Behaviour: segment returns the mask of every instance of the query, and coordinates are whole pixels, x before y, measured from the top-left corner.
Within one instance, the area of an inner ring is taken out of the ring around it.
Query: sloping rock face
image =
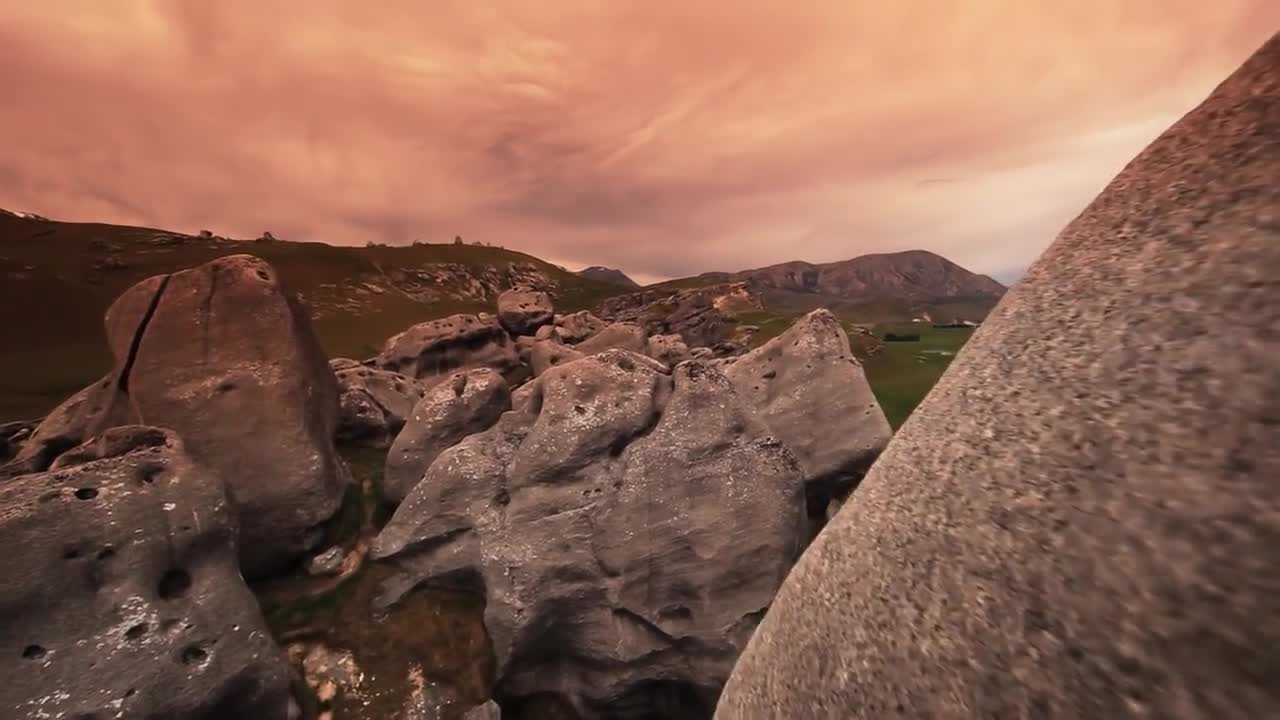
[[[556,316],[554,323],[556,327],[559,340],[570,345],[579,343],[604,330],[610,324],[585,310],[569,314]]]
[[[633,322],[620,322],[611,324],[603,330],[586,340],[575,345],[574,349],[586,355],[596,354],[611,349],[618,349],[641,354],[647,350],[647,335],[643,327]]]
[[[336,438],[342,442],[375,447],[387,447],[400,431],[413,408],[427,391],[421,382],[401,374],[369,367],[348,359],[336,359],[331,362],[340,391],[339,399],[340,409]]]
[[[892,430],[869,386],[860,363],[852,354],[847,336],[837,319],[827,310],[816,310],[800,319],[781,335],[728,364],[723,372],[736,384],[742,396],[752,403],[775,434],[796,454],[804,470],[810,518],[824,519],[828,502],[843,499],[855,487],[891,438]]]
[[[117,427],[61,456],[50,471],[0,481],[0,543],[11,551],[0,554],[0,617],[0,716],[21,720],[56,718],[191,718],[209,720],[238,717],[280,720],[290,717],[289,672],[237,567],[234,516],[220,478],[192,462],[175,433],[151,427]]]
[[[530,356],[530,363],[532,372],[535,377],[544,373],[552,367],[584,357],[583,353],[571,347],[566,346],[553,340],[539,340],[533,345]]]
[[[552,322],[554,317],[554,310],[550,296],[544,292],[513,289],[503,293],[498,297],[497,310],[499,323],[513,335],[534,335],[539,328]]]
[[[504,375],[510,375],[518,370],[520,362],[515,343],[494,316],[485,314],[477,315],[458,315],[418,324],[387,340],[382,351],[374,360],[375,366],[421,380],[429,387],[460,370],[483,367],[492,369]]]
[[[15,457],[37,427],[39,423],[35,421],[14,421],[0,424],[0,462],[5,462]]]
[[[498,699],[508,701],[549,693],[567,699],[584,718],[706,717],[733,662],[801,547],[804,521],[802,480],[798,464],[723,375],[698,362],[683,363],[672,373],[649,357],[613,350],[553,368],[531,383],[518,411],[506,413],[492,429],[469,437],[439,456],[373,545],[372,554],[399,571],[385,587],[384,603],[393,605],[406,592],[421,584],[460,584],[482,589],[486,596],[486,622],[498,664]]]
[[[249,255],[227,256],[190,270],[145,280],[122,294],[105,314],[106,336],[117,363],[111,375],[68,400],[44,421],[13,463],[26,472],[44,469],[60,452],[107,427],[144,422],[178,431],[195,459],[215,471],[228,485],[239,518],[242,565],[247,577],[258,577],[280,569],[315,546],[321,525],[336,512],[349,477],[333,446],[338,414],[337,384],[304,310],[282,287],[272,266]]]
[[[396,438],[388,454],[384,473],[379,488],[385,499],[400,503],[423,477],[426,471],[439,455],[468,436],[491,427],[503,413],[511,408],[511,391],[501,376],[486,367],[455,374],[435,387],[418,402],[405,426]]]
[[[738,311],[762,309],[763,305],[757,294],[745,283],[733,283],[678,291],[662,290],[648,290],[607,299],[601,306],[601,315],[609,320],[635,322],[643,326],[649,335],[680,334],[690,347],[713,347],[723,344],[731,338],[736,325],[733,317]]]
[[[1280,714],[1280,576],[1273,570],[1280,551],[1280,332],[1280,36],[1276,36],[1196,108],[1145,149],[1061,234],[983,324],[921,406],[913,413],[849,501],[796,565],[736,669],[718,708],[718,718],[864,717],[1258,718]]]

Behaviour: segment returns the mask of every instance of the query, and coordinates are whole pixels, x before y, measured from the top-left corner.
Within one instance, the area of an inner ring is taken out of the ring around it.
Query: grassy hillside
[[[273,263],[290,290],[301,293],[314,312],[318,335],[330,356],[366,357],[376,351],[384,339],[413,324],[459,312],[493,309],[492,299],[477,295],[473,280],[502,284],[504,272],[542,279],[555,288],[558,309],[570,311],[595,307],[601,300],[626,289],[584,278],[526,254],[494,247],[467,245],[420,245],[408,247],[338,247],[317,243],[242,241],[177,235],[161,230],[83,223],[62,223],[0,215],[0,308],[4,308],[4,342],[0,349],[0,421],[40,416],[67,396],[106,373],[111,365],[102,327],[103,312],[121,292],[146,277],[192,267],[224,255],[247,252]],[[443,282],[414,275],[422,270],[433,272],[445,267],[450,275]]]

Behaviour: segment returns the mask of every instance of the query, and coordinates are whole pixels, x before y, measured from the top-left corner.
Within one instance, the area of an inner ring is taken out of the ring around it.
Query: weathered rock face
[[[830,500],[843,498],[854,488],[889,441],[893,432],[870,388],[860,364],[851,352],[848,339],[838,320],[827,310],[816,310],[801,318],[783,334],[726,365],[724,372],[738,386],[739,392],[753,404],[773,432],[796,454],[805,472],[810,518],[822,520]]]
[[[529,360],[532,372],[535,377],[542,374],[552,367],[584,357],[584,353],[549,339],[536,341],[532,348]]]
[[[570,314],[556,316],[555,321],[560,341],[570,345],[579,343],[604,330],[610,324],[587,311],[580,311]]]
[[[633,322],[618,322],[610,325],[603,330],[586,340],[575,345],[574,349],[584,354],[589,355],[599,353],[609,349],[617,349],[642,354],[647,350],[647,335],[643,327]]]
[[[690,358],[689,349],[680,335],[658,335],[649,338],[647,342],[647,355],[673,368],[678,363]]]
[[[485,589],[486,623],[498,663],[498,697],[513,700],[549,692],[564,697],[585,717],[650,717],[662,701],[664,717],[706,716],[732,664],[800,548],[803,528],[803,491],[799,466],[724,376],[699,363],[682,364],[672,374],[648,357],[615,350],[552,368],[527,386],[520,411],[507,412],[491,430],[470,436],[438,457],[375,542],[372,555],[396,566],[400,574],[384,588],[388,605],[420,584],[462,584]]]
[[[40,423],[33,421],[13,421],[6,423],[0,423],[0,462],[5,462],[16,456],[22,447]]]
[[[421,323],[387,340],[382,351],[373,361],[376,366],[422,380],[429,387],[460,370],[487,367],[507,376],[519,370],[520,362],[515,345],[506,331],[492,315],[455,315],[447,318]]]
[[[290,716],[289,668],[270,636],[254,598],[242,580],[237,565],[234,518],[220,478],[191,461],[175,433],[153,428],[129,426],[110,429],[88,444],[64,453],[49,471],[0,481],[0,543],[11,551],[0,554],[0,622],[0,716],[21,720],[48,718],[257,718],[283,720]]]
[[[387,457],[386,465],[379,489],[385,498],[394,502],[401,502],[423,477],[427,470],[440,454],[469,435],[485,430],[494,424],[502,413],[511,408],[511,396],[509,386],[498,373],[485,367],[455,374],[436,386],[417,403],[403,429],[396,438]]]
[[[1280,576],[1273,570],[1280,551],[1280,375],[1280,72],[1280,36],[1275,37],[1199,106],[1146,148],[1062,233],[980,327],[938,384],[898,433],[857,490],[793,570],[726,687],[716,717],[885,717],[1257,718],[1280,714]]]
[[[177,430],[195,459],[211,468],[227,483],[239,518],[242,566],[247,578],[269,574],[310,550],[318,539],[320,526],[336,511],[349,477],[333,446],[338,412],[337,384],[303,308],[284,291],[273,268],[258,257],[238,255],[224,257],[193,269],[143,281],[121,295],[106,313],[107,338],[117,363],[111,375],[73,397],[47,418],[14,462],[29,471],[43,469],[59,452],[108,427],[143,422]]]
[[[494,701],[489,701],[481,705],[474,707],[464,715],[463,720],[501,720],[501,712],[499,707]]]
[[[339,441],[375,447],[387,447],[399,432],[413,408],[426,392],[425,386],[417,380],[394,372],[368,367],[349,359],[336,359],[331,361],[340,391],[340,411],[336,437]]]
[[[502,293],[498,298],[497,305],[498,318],[501,325],[513,335],[534,335],[540,327],[550,324],[554,317],[554,310],[550,295],[544,292],[513,289]]]

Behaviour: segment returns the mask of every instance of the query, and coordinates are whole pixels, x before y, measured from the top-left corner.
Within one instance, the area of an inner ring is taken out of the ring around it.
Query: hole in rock
[[[26,659],[39,659],[44,657],[47,653],[46,649],[39,645],[33,644],[25,647],[22,653],[22,657]]]
[[[158,591],[161,598],[168,600],[182,597],[190,588],[192,581],[191,576],[183,569],[172,569],[164,573],[158,585]]]
[[[99,493],[97,489],[93,488],[79,488],[74,493],[77,498],[83,500],[89,500],[97,497]]]
[[[125,633],[125,637],[130,640],[136,640],[144,636],[148,631],[149,627],[147,623],[139,623],[129,628]]]
[[[97,553],[97,559],[101,561],[109,559],[114,556],[115,550],[110,546],[106,546]]]
[[[255,273],[261,280],[268,281],[270,280],[270,275],[264,270],[259,270]]]
[[[140,476],[143,483],[148,484],[153,484],[163,472],[164,468],[162,466],[154,465],[144,467],[141,471]]]
[[[507,506],[510,501],[509,493],[505,490],[499,490],[494,498],[494,503],[500,506]]]
[[[203,663],[208,657],[208,653],[202,648],[195,645],[185,647],[181,654],[181,660],[183,664],[190,665]]]
[[[67,560],[72,560],[81,557],[82,551],[80,547],[76,546],[70,546],[65,548],[62,557]]]

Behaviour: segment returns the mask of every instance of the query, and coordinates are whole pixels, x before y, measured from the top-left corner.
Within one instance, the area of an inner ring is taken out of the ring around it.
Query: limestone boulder
[[[534,335],[541,327],[551,324],[554,318],[554,309],[550,295],[546,292],[518,289],[511,289],[500,294],[497,301],[497,313],[500,324],[510,333],[515,336]]]
[[[564,315],[556,315],[554,322],[557,329],[558,340],[564,344],[573,345],[588,339],[607,328],[609,323],[584,310]]]
[[[1204,101],[1140,153],[1062,233],[999,303],[790,575],[732,675],[719,704],[717,718],[1046,717],[1077,718],[1262,718],[1280,714],[1280,576],[1274,569],[1280,550],[1280,140],[1280,36],[1275,36]]]
[[[379,488],[384,498],[392,502],[402,502],[439,455],[468,436],[489,429],[503,413],[511,408],[511,391],[501,375],[486,367],[455,374],[433,388],[417,403],[404,427],[397,436],[388,453],[384,472]]]
[[[532,348],[529,361],[532,373],[535,377],[542,374],[552,367],[584,357],[583,353],[573,348],[548,339],[536,341]]]
[[[336,438],[342,442],[375,447],[387,447],[400,431],[413,408],[426,392],[424,384],[413,378],[393,372],[363,365],[350,359],[336,359],[331,361],[339,387],[340,410]]]
[[[0,554],[0,666],[6,680],[0,687],[0,716],[21,720],[49,718],[255,718],[285,720],[293,716],[288,665],[271,638],[256,601],[242,579],[237,560],[235,514],[219,475],[195,463],[175,432],[153,428],[126,426],[109,429],[89,442],[61,454],[49,470],[0,481],[0,544],[12,551]]]
[[[647,349],[647,334],[644,328],[636,322],[618,322],[610,325],[591,337],[573,346],[575,350],[586,355],[596,354],[611,349],[617,349],[635,353],[644,354]]]
[[[311,326],[307,310],[283,287],[275,270],[266,262],[250,255],[232,255],[187,270],[142,281],[122,294],[105,314],[105,326],[115,365],[111,374],[70,399],[43,422],[12,464],[26,472],[47,468],[59,452],[111,426],[146,423],[178,431],[191,455],[226,481],[239,521],[242,566],[247,577],[259,577],[281,570],[316,546],[324,523],[335,513],[350,477],[333,446],[338,420],[338,384]]]
[[[795,460],[726,377],[700,363],[684,363],[673,372],[651,358],[617,349],[551,368],[521,391],[521,409],[504,414],[491,429],[468,437],[439,456],[374,543],[371,554],[394,571],[383,587],[382,603],[394,613],[397,602],[414,587],[436,585],[469,587],[486,594],[485,619],[498,667],[497,699],[505,703],[550,693],[571,705],[581,717],[706,717],[734,661],[802,546],[804,518],[802,473]]]
[[[777,435],[797,456],[805,470],[810,517],[823,520],[827,505],[834,499],[842,499],[855,487],[891,438],[892,431],[870,387],[859,361],[852,355],[848,338],[837,319],[827,310],[816,310],[796,321],[787,331],[752,351],[725,364],[724,371]]]
[[[676,334],[658,335],[649,338],[647,342],[647,355],[671,367],[691,357],[688,346],[680,335]]]
[[[421,380],[428,388],[458,371],[476,368],[489,368],[509,377],[519,372],[522,367],[515,342],[494,316],[485,314],[475,315],[458,314],[447,318],[420,323],[387,340],[381,352],[373,361],[374,366]]]

